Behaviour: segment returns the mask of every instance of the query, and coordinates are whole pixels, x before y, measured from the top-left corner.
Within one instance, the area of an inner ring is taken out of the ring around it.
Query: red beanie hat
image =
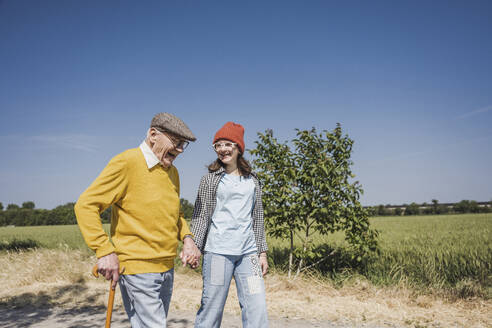
[[[222,139],[226,139],[236,143],[239,149],[240,153],[244,153],[244,129],[242,125],[237,123],[231,122],[226,122],[222,128],[217,131],[214,137],[213,142],[214,143],[218,140]]]

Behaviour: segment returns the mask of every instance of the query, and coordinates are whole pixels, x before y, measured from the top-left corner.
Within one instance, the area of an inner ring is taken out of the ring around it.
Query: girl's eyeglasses
[[[221,148],[230,149],[232,150],[237,144],[238,143],[230,142],[217,142],[212,145],[212,146],[215,151],[217,151]]]

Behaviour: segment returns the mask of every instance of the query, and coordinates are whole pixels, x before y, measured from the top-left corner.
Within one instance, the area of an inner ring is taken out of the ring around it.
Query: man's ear
[[[147,137],[152,144],[156,142],[156,137],[157,133],[154,128],[149,128],[149,130],[147,132]]]

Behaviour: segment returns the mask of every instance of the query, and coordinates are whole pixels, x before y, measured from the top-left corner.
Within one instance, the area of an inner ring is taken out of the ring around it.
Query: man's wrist
[[[185,239],[189,239],[188,238],[192,240],[193,242],[194,240],[193,235],[191,234],[186,234],[183,238],[183,242],[187,240]]]

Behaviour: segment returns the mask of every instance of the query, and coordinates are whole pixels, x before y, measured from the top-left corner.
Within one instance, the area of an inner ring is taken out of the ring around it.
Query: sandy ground
[[[101,307],[86,307],[78,309],[42,308],[26,308],[16,309],[0,308],[0,328],[20,328],[25,327],[48,328],[56,328],[54,327],[67,328],[104,327],[105,321],[105,308]],[[270,318],[269,326],[272,328],[292,328],[296,327],[301,328],[313,327],[328,328],[360,328],[397,327],[392,325],[377,326],[371,325],[358,325],[324,322],[319,322],[315,320],[309,321],[301,319],[275,318]],[[195,316],[195,312],[176,311],[170,314],[168,320],[168,328],[192,328]],[[114,310],[113,314],[111,327],[116,328],[129,328],[130,326],[127,316],[123,309],[119,308]],[[242,328],[240,316],[225,314],[222,323],[222,327],[227,328]]]

